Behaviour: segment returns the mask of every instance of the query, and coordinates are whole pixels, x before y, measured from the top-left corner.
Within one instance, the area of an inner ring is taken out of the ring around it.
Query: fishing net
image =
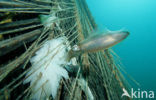
[[[82,41],[92,34],[93,31],[97,29],[97,26],[86,4],[85,0],[1,0],[0,3],[0,100],[26,100],[31,99],[35,93],[32,93],[33,86],[30,86],[30,83],[24,84],[23,83],[32,73],[30,75],[26,74],[31,70],[32,65],[30,60],[35,54],[43,45],[47,41],[60,37],[65,36],[69,42],[69,46],[73,46],[78,43]],[[83,54],[75,58],[81,70],[77,72],[75,77],[71,77],[67,79],[62,78],[59,84],[59,88],[57,92],[56,100],[83,100],[89,99],[87,94],[78,83],[80,77],[84,76],[83,77],[85,80],[87,85],[91,90],[95,100],[121,100],[122,90],[124,87],[127,91],[129,86],[127,82],[124,78],[121,72],[121,65],[118,57],[110,48],[99,52]],[[55,99],[51,96],[45,97],[50,100]],[[127,100],[127,97],[123,97],[123,99]],[[44,94],[45,89],[42,89]]]

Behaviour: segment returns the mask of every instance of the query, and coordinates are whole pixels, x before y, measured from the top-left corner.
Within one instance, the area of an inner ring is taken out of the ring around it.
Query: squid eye
[[[80,49],[81,48],[77,45],[74,45],[72,49],[74,51],[79,51]]]

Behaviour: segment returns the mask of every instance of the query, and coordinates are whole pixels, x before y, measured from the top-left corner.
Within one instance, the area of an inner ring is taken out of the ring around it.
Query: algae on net
[[[31,70],[32,65],[29,60],[34,56],[35,56],[35,52],[39,50],[46,41],[54,39],[65,36],[69,42],[69,46],[73,46],[77,44],[92,34],[90,33],[97,28],[97,26],[84,0],[28,0],[2,0],[0,3],[0,40],[0,99],[8,100],[15,99],[31,99],[35,93],[32,93],[33,86],[31,88],[30,83],[24,84],[22,83],[30,76],[26,74]],[[93,53],[84,54],[75,58],[81,69],[77,72],[75,77],[72,76],[68,79],[62,79],[59,85],[59,90],[58,88],[56,99],[66,100],[73,99],[89,99],[87,94],[83,88],[78,84],[78,80],[81,76],[85,79],[92,92],[94,99],[99,100],[121,100],[122,88],[128,88],[128,84],[120,72],[119,65],[115,63],[115,62],[111,53],[111,50],[107,49],[99,52]],[[52,95],[45,98],[52,99]],[[42,89],[43,93],[46,90]],[[127,97],[122,99],[128,99]]]

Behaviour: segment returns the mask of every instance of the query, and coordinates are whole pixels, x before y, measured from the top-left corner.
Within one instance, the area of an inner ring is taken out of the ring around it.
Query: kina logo
[[[125,88],[121,89],[123,90],[123,92],[121,96],[121,98],[125,96],[131,98],[141,98],[139,99],[147,98],[154,99],[154,94],[155,96],[154,91],[148,91],[137,89],[139,90],[133,90],[135,89],[131,88],[131,92],[129,94],[128,92]]]

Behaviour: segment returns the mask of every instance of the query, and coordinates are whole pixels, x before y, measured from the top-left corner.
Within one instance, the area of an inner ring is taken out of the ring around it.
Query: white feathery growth
[[[51,10],[49,15],[40,15],[41,21],[43,25],[47,28],[52,28],[53,24],[55,23],[59,30],[62,32],[62,30],[59,25],[60,24],[60,20],[59,19],[56,15],[57,10],[58,11],[61,11],[63,9],[58,5],[56,8]]]
[[[49,15],[41,15],[41,21],[46,28],[51,28],[52,27],[54,22],[59,24],[59,20],[58,19],[55,15],[55,12],[53,12]]]
[[[71,49],[69,45],[69,42],[65,36],[63,36],[61,37],[46,41],[40,49],[35,53],[36,55],[30,59],[32,66],[30,70],[27,74],[26,77],[28,77],[24,82],[24,84],[30,82],[30,84],[32,95],[31,99],[36,100],[40,100],[40,99],[44,100],[50,96],[51,94],[54,99],[56,96],[60,81],[62,78],[69,79],[68,72],[65,70],[64,65],[67,65],[68,61],[67,62],[68,56],[68,51]],[[53,24],[55,24],[58,29],[62,32],[62,30],[59,25],[60,23],[59,19],[56,15],[57,10],[61,10],[61,6],[60,8],[59,4],[55,11],[52,7],[52,9],[49,15],[41,15],[40,14],[41,22],[44,26],[44,27],[49,29],[53,28]]]
[[[59,83],[62,77],[63,78],[67,79],[69,78],[68,73],[65,69],[63,65],[65,65],[69,62],[67,60],[68,54],[68,50],[70,50],[69,43],[67,40],[67,38],[65,36],[50,40],[45,42],[41,48],[37,51],[35,56],[31,58],[30,63],[31,61],[32,66],[30,71],[27,74],[27,76],[29,76],[24,82],[24,84],[30,82],[31,92],[33,93],[32,98],[32,99],[39,100],[41,99],[44,100],[51,95],[54,99],[56,97],[58,88],[59,87]]]

